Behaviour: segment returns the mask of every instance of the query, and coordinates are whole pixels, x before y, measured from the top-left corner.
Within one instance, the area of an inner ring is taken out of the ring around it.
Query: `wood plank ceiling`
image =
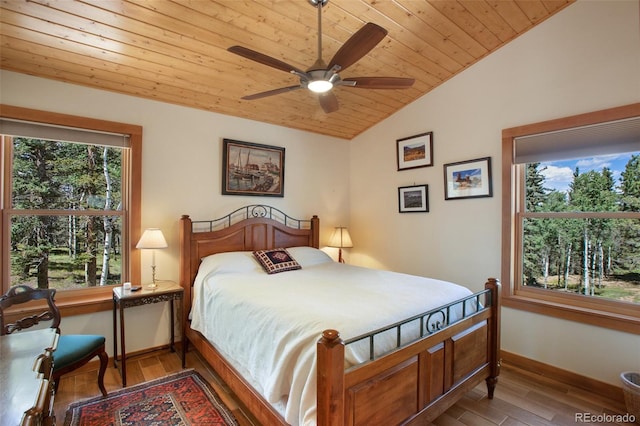
[[[241,100],[242,96],[299,83],[294,75],[246,59],[225,50],[234,44],[248,47],[306,71],[317,58],[317,9],[304,0],[101,0],[76,1],[64,0],[2,0],[0,8],[0,68],[17,72],[309,131],[350,140],[576,0],[332,0],[322,9],[323,57],[327,63],[343,43],[367,22],[373,22],[387,29],[389,34],[364,57],[340,74],[344,78],[359,76],[387,76],[416,78],[412,88],[401,90],[376,90],[341,87],[334,88],[341,108],[336,112],[325,114],[310,91],[300,90],[256,100]]]

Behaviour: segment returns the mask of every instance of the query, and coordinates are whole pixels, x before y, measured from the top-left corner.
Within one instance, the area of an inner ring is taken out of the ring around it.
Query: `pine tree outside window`
[[[11,247],[11,285],[24,284],[40,288],[55,288],[59,290],[118,284],[123,282],[122,267],[124,263],[121,239],[124,214],[122,199],[122,166],[127,144],[123,136],[123,147],[114,147],[63,141],[17,137],[11,137],[12,158]]]
[[[503,171],[505,196],[503,200],[503,275],[505,306],[517,308],[634,333],[640,331],[640,105],[634,105],[510,129],[503,131]]]

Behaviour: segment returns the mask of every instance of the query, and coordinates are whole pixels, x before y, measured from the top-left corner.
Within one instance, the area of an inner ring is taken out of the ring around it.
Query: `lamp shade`
[[[352,241],[348,231],[346,227],[336,227],[334,232],[329,242],[329,247],[344,248],[349,248],[353,247]]]
[[[166,240],[161,230],[157,228],[147,228],[144,232],[137,244],[135,248],[142,249],[159,249],[168,247]]]

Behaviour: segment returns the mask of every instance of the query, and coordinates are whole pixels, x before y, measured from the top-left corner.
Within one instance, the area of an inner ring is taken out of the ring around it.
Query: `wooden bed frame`
[[[478,298],[485,307],[480,311],[381,357],[344,370],[344,343],[336,330],[326,330],[317,345],[318,388],[317,393],[317,424],[323,426],[362,425],[421,424],[432,421],[483,380],[487,382],[488,398],[492,398],[499,374],[500,320],[500,283],[490,277]],[[296,220],[269,206],[253,205],[237,210],[229,215],[213,221],[193,221],[186,215],[180,219],[180,281],[185,290],[184,313],[191,312],[192,286],[202,257],[219,252],[256,250],[282,247],[303,246],[319,247],[319,218],[315,216],[309,220]],[[186,320],[183,332],[183,351],[191,343],[262,425],[287,425],[279,413],[259,394],[245,380],[200,333],[190,328]],[[233,224],[238,215],[241,219]]]

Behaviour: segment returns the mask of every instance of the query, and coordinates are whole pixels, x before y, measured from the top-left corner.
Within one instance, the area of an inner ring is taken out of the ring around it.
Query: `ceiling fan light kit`
[[[300,80],[299,85],[280,88],[245,96],[241,99],[252,100],[305,88],[319,95],[318,99],[321,106],[326,113],[338,110],[338,101],[332,89],[337,86],[342,86],[373,89],[402,89],[411,87],[415,80],[411,78],[393,77],[354,77],[342,80],[337,71],[343,71],[369,53],[388,33],[385,29],[373,23],[367,23],[349,38],[336,53],[327,66],[322,57],[322,42],[321,9],[327,4],[329,0],[308,0],[310,4],[318,9],[318,57],[315,63],[306,72],[277,59],[241,46],[234,46],[227,48],[230,52],[262,64],[296,75]]]
[[[329,81],[320,79],[319,80],[315,80],[308,82],[307,87],[307,88],[313,92],[318,93],[324,93],[332,89],[334,84]]]

